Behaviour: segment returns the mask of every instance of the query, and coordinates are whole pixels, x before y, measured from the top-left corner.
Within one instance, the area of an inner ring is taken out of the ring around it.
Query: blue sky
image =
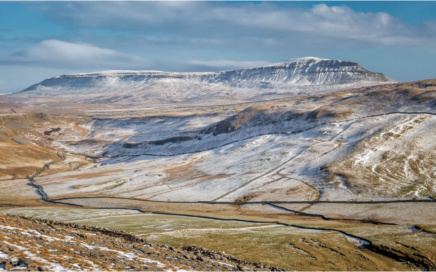
[[[365,68],[375,72],[381,72],[398,81],[407,81],[436,78],[436,2],[336,2],[190,2],[179,1],[175,2],[0,2],[0,93],[17,92],[48,77],[70,73],[128,69],[133,70],[198,71],[216,71],[259,66],[298,57],[313,56],[324,58],[356,61]]]

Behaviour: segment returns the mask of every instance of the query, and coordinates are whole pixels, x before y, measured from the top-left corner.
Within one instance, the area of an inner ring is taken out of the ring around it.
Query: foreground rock
[[[30,271],[67,270],[153,270],[177,271],[184,270],[216,271],[255,270],[266,270],[270,271],[279,270],[278,268],[252,263],[247,263],[222,252],[215,252],[194,246],[186,247],[182,249],[148,242],[128,233],[106,229],[33,218],[0,214],[0,270],[19,270],[26,269]]]

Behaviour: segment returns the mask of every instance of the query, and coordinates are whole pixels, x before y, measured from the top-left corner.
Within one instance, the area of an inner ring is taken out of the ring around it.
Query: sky
[[[18,92],[49,77],[65,74],[109,70],[155,70],[187,72],[192,71],[219,71],[260,66],[295,58],[310,56],[330,59],[354,61],[370,71],[383,73],[390,78],[400,81],[409,81],[436,78],[436,2],[366,2],[346,1],[322,2],[275,1],[267,2],[206,1],[88,2],[63,1],[59,2],[0,2],[0,93]]]

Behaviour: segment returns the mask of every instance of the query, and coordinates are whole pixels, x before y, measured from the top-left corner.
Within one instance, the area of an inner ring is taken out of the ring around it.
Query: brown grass
[[[41,167],[48,162],[59,159],[54,150],[42,147],[31,145],[21,145],[16,143],[0,140],[0,179],[25,178],[26,176],[34,174],[35,170]]]
[[[314,271],[327,270],[388,270],[392,269],[399,270],[411,270],[408,266],[397,263],[390,259],[365,250],[360,249],[351,244],[341,235],[333,232],[317,233],[294,234],[292,228],[282,228],[260,229],[255,231],[215,230],[206,232],[184,231],[183,235],[171,234],[153,234],[153,240],[175,246],[184,246],[194,244],[217,251],[223,251],[249,262],[260,262],[284,268],[290,270],[310,270]]]

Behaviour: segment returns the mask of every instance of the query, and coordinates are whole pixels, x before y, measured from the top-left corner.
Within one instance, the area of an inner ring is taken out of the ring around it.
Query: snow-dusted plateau
[[[106,71],[93,73],[64,75],[47,79],[20,92],[0,97],[0,212],[69,221],[124,230],[154,241],[175,246],[199,245],[218,251],[225,251],[247,262],[259,262],[289,270],[405,270],[436,269],[436,81],[432,80],[402,83],[364,69],[356,63],[308,57],[256,68],[212,73],[185,73],[150,71]]]
[[[361,67],[357,63],[346,61],[337,61],[308,57],[309,58],[294,59],[279,63],[257,68],[212,73],[184,73],[153,71],[107,71],[91,73],[65,75],[47,79],[26,89],[19,93],[14,95],[14,99],[34,99],[33,103],[52,105],[51,103],[61,103],[65,100],[68,104],[77,103],[96,104],[107,107],[146,107],[160,105],[174,105],[187,104],[197,106],[203,104],[215,104],[257,101],[261,101],[286,97],[322,93],[359,86],[367,86],[384,83],[390,83],[395,82],[381,74],[371,72]]]

